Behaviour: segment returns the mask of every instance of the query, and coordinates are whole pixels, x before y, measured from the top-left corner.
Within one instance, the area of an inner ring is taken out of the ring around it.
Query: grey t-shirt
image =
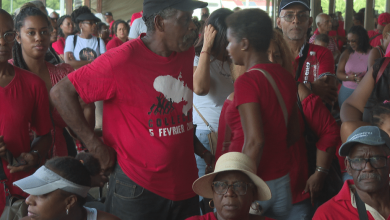
[[[146,33],[147,29],[145,23],[142,18],[137,18],[133,23],[130,30],[129,35],[128,37],[133,39],[138,38],[141,33]]]

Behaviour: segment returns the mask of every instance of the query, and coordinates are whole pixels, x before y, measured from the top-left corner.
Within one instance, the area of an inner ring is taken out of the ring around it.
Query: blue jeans
[[[116,165],[114,172],[110,175],[109,186],[105,203],[105,211],[110,213],[124,220],[183,220],[195,215],[199,215],[199,200],[197,196],[181,201],[173,201],[162,197],[142,187],[131,180],[122,170],[118,163]]]
[[[274,180],[266,181],[266,182],[269,187],[271,191],[272,197],[270,200],[264,201],[257,201],[260,205],[263,211],[261,215],[274,219],[279,220],[283,220],[288,219],[290,212],[292,208],[292,198],[290,184],[290,178],[288,174],[280,178]]]
[[[212,132],[209,130],[199,130],[197,129],[196,131],[196,135],[200,141],[206,149],[210,150],[209,140],[208,138],[208,134]],[[198,172],[198,176],[201,177],[205,175],[206,164],[203,158],[195,154],[196,163],[197,163]]]
[[[346,87],[345,87],[342,85],[339,92],[338,99],[340,110],[341,108],[341,107],[344,101],[353,93],[354,89],[350,89]]]
[[[306,199],[306,200],[293,204],[291,211],[287,220],[308,220],[312,219],[313,216],[311,203],[311,199]]]

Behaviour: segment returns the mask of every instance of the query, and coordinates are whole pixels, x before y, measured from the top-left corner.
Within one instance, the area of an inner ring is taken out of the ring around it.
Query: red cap
[[[385,12],[385,13],[380,14],[378,18],[378,24],[382,26],[387,26],[385,25],[390,23],[390,13]]]

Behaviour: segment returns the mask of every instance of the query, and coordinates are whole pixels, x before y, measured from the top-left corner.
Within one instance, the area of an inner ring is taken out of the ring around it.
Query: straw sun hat
[[[252,180],[254,184],[257,188],[257,195],[254,200],[261,200],[259,201],[269,200],[271,197],[271,192],[268,186],[261,178],[256,175],[256,166],[254,161],[246,155],[242,153],[236,152],[230,152],[221,156],[218,160],[216,164],[214,172],[203,176],[197,179],[193,184],[193,191],[197,194],[203,197],[212,199],[213,197],[212,183],[217,174],[222,172],[229,171],[238,171],[242,172],[248,176]]]

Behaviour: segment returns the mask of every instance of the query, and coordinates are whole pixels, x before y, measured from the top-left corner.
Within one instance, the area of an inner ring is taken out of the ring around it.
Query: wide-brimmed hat
[[[255,199],[260,201],[269,200],[271,197],[271,192],[268,186],[261,178],[257,176],[256,171],[256,165],[254,161],[246,155],[242,153],[236,152],[230,152],[221,156],[218,160],[216,164],[214,172],[203,176],[197,179],[193,184],[193,191],[199,195],[206,198],[213,198],[213,194],[212,183],[217,174],[228,171],[238,171],[242,172],[248,176],[252,180],[254,184],[257,188],[257,195]]]

